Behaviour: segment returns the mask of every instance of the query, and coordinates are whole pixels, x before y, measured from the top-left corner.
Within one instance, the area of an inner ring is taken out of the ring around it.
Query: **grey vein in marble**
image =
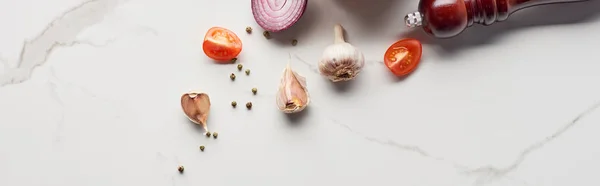
[[[392,140],[381,140],[373,137],[362,135],[361,133],[357,132],[354,130],[349,126],[338,121],[333,119],[332,121],[342,127],[353,133],[361,136],[368,141],[376,143],[387,146],[390,146],[401,150],[413,152],[422,156],[426,157],[430,157],[429,153],[428,153],[424,150],[418,146],[401,144],[396,142]]]
[[[429,153],[420,147],[413,145],[408,145],[399,143],[392,140],[384,140],[369,136],[363,134],[354,130],[349,126],[335,119],[329,119],[334,123],[363,138],[368,141],[382,145],[392,147],[403,151],[407,151],[415,153],[423,157],[432,159],[437,161],[441,161],[449,163],[455,168],[459,170],[467,170],[462,172],[467,175],[473,175],[477,176],[474,185],[484,185],[502,177],[509,178],[507,174],[517,169],[530,153],[541,148],[546,144],[556,139],[573,127],[583,118],[592,113],[600,107],[600,102],[597,102],[576,117],[570,122],[565,125],[549,136],[533,144],[522,150],[515,161],[509,166],[502,168],[497,168],[490,165],[470,170],[467,166],[446,159],[442,157],[434,156]],[[529,185],[525,181],[514,178],[510,179],[520,182],[525,185]]]
[[[541,140],[530,145],[519,153],[516,159],[510,165],[503,168],[499,168],[489,165],[474,169],[466,172],[468,174],[475,174],[480,175],[477,181],[477,185],[480,185],[492,180],[502,177],[511,172],[517,169],[526,158],[530,154],[535,151],[541,149],[545,145],[555,140],[570,129],[574,127],[581,119],[587,116],[592,113],[600,107],[600,102],[598,102],[593,105],[577,116],[575,118],[552,134]]]
[[[59,120],[56,123],[56,130],[54,136],[54,143],[55,145],[59,144],[62,140],[62,131],[63,131],[66,114],[66,110],[64,101],[60,98],[60,95],[58,90],[59,86],[59,82],[63,82],[56,76],[54,69],[49,67],[49,71],[50,79],[48,83],[50,90],[50,94],[52,98],[56,101],[59,106],[60,116]]]
[[[312,64],[304,60],[298,56],[299,55],[294,54],[294,57],[300,61],[302,63],[306,65],[309,69],[315,73],[319,74],[320,73],[318,69],[316,64]],[[366,61],[365,63],[369,65],[378,64],[384,64],[384,62],[380,61]]]
[[[57,103],[59,106],[59,110],[61,114],[56,124],[56,128],[54,140],[55,145],[61,143],[62,139],[62,132],[65,124],[64,123],[66,118],[66,114],[67,110],[65,102],[60,96],[59,89],[64,88],[62,89],[71,88],[76,89],[80,91],[87,96],[93,99],[101,100],[102,102],[114,104],[116,108],[123,108],[124,106],[120,104],[121,102],[119,101],[102,98],[98,96],[94,93],[86,88],[63,80],[57,77],[53,67],[49,68],[49,79],[47,83],[49,85],[50,95]]]
[[[319,72],[317,67],[315,66],[317,65],[312,65],[314,64],[309,63],[298,56],[299,55],[294,54],[294,57],[298,59],[300,62],[304,64],[308,67],[309,67],[310,70],[313,71],[313,72],[318,74]]]
[[[61,134],[64,127],[65,117],[65,105],[63,101],[60,97],[58,93],[57,86],[57,84],[53,82],[48,82],[51,97],[56,101],[59,106],[60,115],[59,119],[56,123],[56,129],[55,134],[54,143],[60,143],[62,139],[62,134]]]
[[[52,21],[44,30],[31,41],[24,41],[18,61],[15,67],[6,69],[4,74],[0,78],[0,86],[4,86],[10,84],[17,84],[28,80],[31,76],[32,71],[38,66],[44,64],[54,49],[58,46],[63,46],[67,43],[72,43],[77,44],[76,36],[86,28],[103,20],[104,16],[119,5],[119,0],[88,0],[66,11],[60,16]]]
[[[413,145],[408,145],[399,143],[392,140],[382,140],[377,138],[362,134],[362,133],[355,130],[350,126],[341,122],[334,118],[325,117],[329,120],[335,124],[343,128],[356,135],[360,136],[366,140],[370,142],[376,143],[381,145],[393,147],[400,150],[405,151],[407,151],[418,154],[418,155],[429,158],[433,158],[437,160],[444,160],[443,158],[435,157],[432,156],[427,152],[421,148],[417,146]],[[459,165],[454,163],[452,164],[458,165],[458,167],[464,168],[466,166]],[[318,107],[320,106],[314,103],[313,102],[313,107]]]
[[[8,63],[8,60],[1,55],[0,56],[0,64],[1,62],[4,68],[5,69],[9,69],[10,67]]]
[[[403,144],[397,142],[389,139],[385,140],[380,139],[363,134],[352,129],[350,126],[338,121],[339,120],[331,119],[331,121],[340,126],[346,129],[350,132],[362,137],[363,138],[368,141],[371,142],[386,146],[395,148],[399,150],[411,152],[421,156],[425,158],[433,159],[433,160],[445,162],[450,164],[457,169],[466,170],[467,168],[466,166],[458,164],[458,163],[450,161],[442,157],[433,156],[429,153],[420,147],[415,145],[411,145]]]

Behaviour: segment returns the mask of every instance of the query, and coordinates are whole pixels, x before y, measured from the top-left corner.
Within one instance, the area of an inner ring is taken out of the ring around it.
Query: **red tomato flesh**
[[[215,60],[220,63],[229,63],[232,59],[237,57],[240,53],[242,49],[242,43],[238,36],[233,32],[227,29],[220,27],[211,27],[207,32],[204,38],[203,46],[203,50],[206,55],[210,58]]]
[[[403,39],[396,42],[389,47],[385,53],[384,59],[384,63],[393,74],[397,76],[404,76],[414,71],[417,67],[420,62],[421,57],[422,53],[422,46],[421,42],[415,39]]]

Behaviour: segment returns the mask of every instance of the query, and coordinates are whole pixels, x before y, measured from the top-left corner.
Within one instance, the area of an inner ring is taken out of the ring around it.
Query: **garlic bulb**
[[[310,97],[306,87],[306,82],[305,78],[293,71],[288,63],[287,67],[284,70],[283,75],[280,82],[276,99],[276,103],[279,109],[280,110],[285,113],[296,113],[304,110],[306,106],[310,103]]]
[[[181,104],[183,111],[190,121],[197,124],[202,126],[207,133],[208,131],[206,122],[210,111],[210,107],[211,105],[209,97],[207,94],[196,91],[193,91],[188,93],[183,94],[181,98]]]
[[[321,59],[319,63],[319,68],[320,74],[328,78],[332,81],[335,82],[352,80],[359,74],[365,63],[363,53],[356,48],[352,45],[344,41],[343,27],[339,24],[336,24],[334,28],[335,39],[335,43],[327,47],[324,51]]]

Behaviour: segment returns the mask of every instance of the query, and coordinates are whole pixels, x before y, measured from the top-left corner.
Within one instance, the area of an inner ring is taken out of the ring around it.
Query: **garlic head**
[[[335,82],[352,80],[360,73],[365,64],[364,60],[364,56],[362,52],[355,47],[349,43],[345,42],[343,35],[343,29],[341,25],[337,24],[334,29],[335,37],[335,43],[325,48],[323,54],[319,63],[319,71],[321,75],[326,77],[332,81]]]
[[[276,97],[276,102],[278,109],[285,113],[295,113],[303,111],[310,103],[310,97],[308,91],[306,87],[306,81],[304,77],[298,74],[292,70],[289,63],[285,69],[284,69]]]
[[[183,111],[189,120],[196,124],[200,125],[204,128],[207,133],[208,131],[206,122],[210,111],[210,107],[211,105],[209,96],[205,93],[202,93],[198,91],[191,91],[193,92],[186,93],[181,96],[181,104]]]
[[[340,43],[329,46],[325,49],[321,60],[319,64],[319,70],[320,74],[328,78],[333,82],[346,81],[354,79],[360,72],[364,66],[364,55],[349,43]]]

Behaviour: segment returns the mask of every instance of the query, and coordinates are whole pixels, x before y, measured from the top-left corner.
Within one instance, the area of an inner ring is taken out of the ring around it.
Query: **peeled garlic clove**
[[[183,111],[190,121],[202,126],[208,132],[206,121],[210,112],[210,105],[211,105],[209,97],[207,94],[195,91],[183,94],[181,98],[181,104]]]
[[[296,113],[304,110],[306,106],[310,103],[310,97],[308,91],[306,87],[306,81],[304,77],[298,74],[292,70],[289,63],[284,71],[282,78],[280,82],[276,99],[276,102],[279,109],[280,110],[285,113]]]
[[[338,24],[334,26],[335,39],[335,43],[325,48],[323,54],[319,63],[319,68],[320,74],[335,82],[352,80],[360,73],[365,64],[364,60],[364,56],[362,52],[349,43],[345,42],[343,32],[343,27]]]

